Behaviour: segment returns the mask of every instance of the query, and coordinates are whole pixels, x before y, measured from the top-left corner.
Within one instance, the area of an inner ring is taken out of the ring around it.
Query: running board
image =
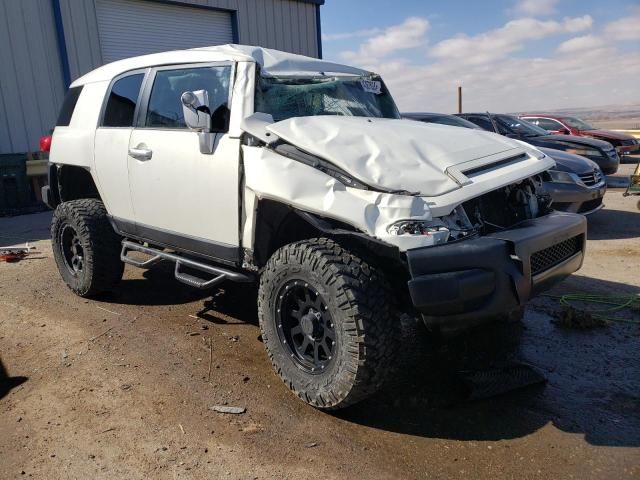
[[[179,256],[179,255],[144,246],[140,244],[127,240],[122,240],[121,260],[125,263],[140,268],[147,268],[157,263],[162,260],[168,260],[175,263],[174,275],[177,280],[187,285],[200,289],[208,289],[220,283],[225,280],[231,280],[237,282],[250,282],[253,280],[250,276],[240,273]],[[210,279],[203,279],[197,276],[186,273],[181,270],[182,267],[186,267],[200,271],[214,276]],[[137,251],[148,255],[152,258],[143,261],[137,260],[128,256],[128,251]]]

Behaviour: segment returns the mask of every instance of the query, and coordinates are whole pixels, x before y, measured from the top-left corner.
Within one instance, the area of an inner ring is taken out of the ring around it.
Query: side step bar
[[[120,258],[123,262],[139,268],[147,268],[157,263],[162,260],[168,260],[175,263],[174,275],[177,280],[192,287],[200,289],[208,289],[220,283],[225,280],[231,280],[237,282],[251,282],[253,279],[249,276],[241,273],[182,257],[176,254],[162,251],[154,248],[144,246],[140,244],[127,240],[122,240],[122,249]],[[181,271],[181,267],[188,267],[214,276],[213,278],[206,280],[190,274]],[[152,257],[144,261],[137,260],[128,256],[128,251],[139,251]]]

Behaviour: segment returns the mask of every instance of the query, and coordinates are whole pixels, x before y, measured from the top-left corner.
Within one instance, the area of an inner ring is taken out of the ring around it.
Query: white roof
[[[125,72],[138,69],[162,65],[230,61],[254,62],[260,65],[263,75],[317,74],[321,72],[329,74],[366,75],[371,72],[360,69],[314,58],[255,46],[229,44],[225,45],[170,51],[129,58],[110,63],[100,67],[88,73],[74,81],[71,86],[76,86],[99,81],[107,81]]]

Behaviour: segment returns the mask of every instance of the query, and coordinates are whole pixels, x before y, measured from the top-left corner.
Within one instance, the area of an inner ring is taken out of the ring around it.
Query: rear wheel
[[[380,388],[391,366],[399,333],[399,321],[394,314],[392,295],[381,273],[375,267],[328,239],[319,238],[293,243],[278,250],[267,263],[261,277],[258,301],[258,308],[263,340],[275,370],[294,393],[311,405],[325,409],[343,408],[362,400]]]
[[[81,297],[90,297],[112,289],[121,279],[124,267],[120,259],[120,238],[115,232],[109,222],[106,210],[102,202],[96,199],[81,199],[62,203],[56,208],[51,225],[52,248],[59,272],[68,287]]]

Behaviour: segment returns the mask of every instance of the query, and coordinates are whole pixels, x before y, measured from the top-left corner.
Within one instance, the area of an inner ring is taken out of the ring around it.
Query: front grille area
[[[587,186],[592,186],[598,184],[602,179],[602,175],[601,171],[596,169],[589,173],[585,174],[580,174],[579,177],[582,182]]]
[[[569,239],[547,248],[534,253],[530,259],[532,277],[551,268],[567,259],[581,250],[582,241],[581,240],[582,236],[578,235]]]

